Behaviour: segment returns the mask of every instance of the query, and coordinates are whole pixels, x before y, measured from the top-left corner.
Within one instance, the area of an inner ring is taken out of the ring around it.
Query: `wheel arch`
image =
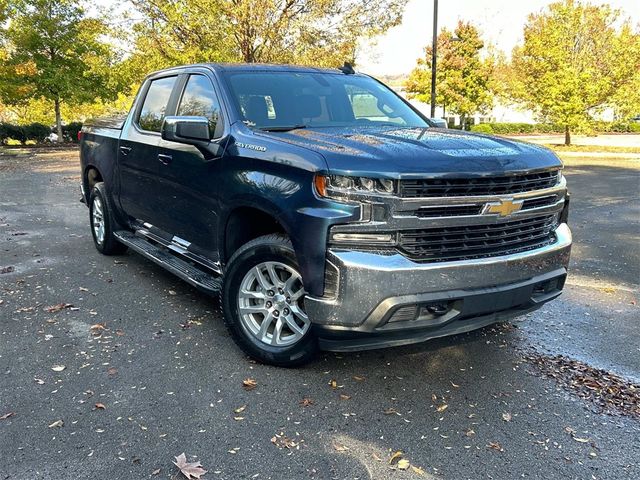
[[[238,205],[228,211],[221,225],[223,226],[220,236],[220,251],[223,263],[228,261],[237,249],[252,240],[261,236],[276,233],[281,233],[289,236],[288,230],[282,221],[278,211],[273,206],[266,204],[259,206],[252,203],[247,203]]]
[[[104,181],[102,173],[98,167],[92,164],[88,164],[90,165],[85,166],[82,177],[83,186],[85,197],[85,201],[88,203],[91,191],[96,183]]]

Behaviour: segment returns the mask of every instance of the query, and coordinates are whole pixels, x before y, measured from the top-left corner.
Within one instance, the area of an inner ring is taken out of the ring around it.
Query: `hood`
[[[523,142],[454,130],[431,128],[384,127],[340,127],[299,129],[288,132],[264,132],[264,135],[320,153],[326,160],[330,173],[337,174],[397,178],[422,177],[426,174],[434,176],[472,176],[495,175],[514,172],[523,172],[561,166],[561,162],[555,154],[546,148]]]

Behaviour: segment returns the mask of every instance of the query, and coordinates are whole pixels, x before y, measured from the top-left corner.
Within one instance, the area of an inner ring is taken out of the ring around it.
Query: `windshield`
[[[384,125],[418,127],[429,127],[428,123],[407,105],[393,92],[378,82],[366,76],[324,73],[300,72],[260,71],[262,72],[227,72],[226,75],[239,110],[247,126],[265,129],[285,129],[311,127],[370,126]]]

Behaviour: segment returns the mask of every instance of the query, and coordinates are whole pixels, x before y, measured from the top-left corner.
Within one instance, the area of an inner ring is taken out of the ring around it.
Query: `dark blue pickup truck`
[[[126,119],[102,119],[84,126],[81,133],[82,198],[90,208],[91,229],[97,250],[109,256],[133,249],[204,291],[220,297],[225,322],[237,344],[254,359],[281,366],[299,365],[311,359],[317,350],[347,351],[402,345],[471,330],[532,311],[560,294],[565,281],[572,239],[567,223],[568,197],[561,161],[548,149],[520,142],[439,128],[381,82],[346,68],[333,70],[289,66],[202,64],[173,68],[148,75]]]

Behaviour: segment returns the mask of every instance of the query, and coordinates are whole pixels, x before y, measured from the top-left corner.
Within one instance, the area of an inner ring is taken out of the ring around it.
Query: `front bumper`
[[[539,249],[505,256],[473,260],[423,264],[413,262],[401,255],[348,250],[330,250],[328,254],[328,269],[335,270],[335,298],[306,296],[305,307],[318,335],[321,348],[334,351],[350,351],[416,343],[433,338],[465,332],[532,311],[561,294],[566,275],[572,240],[570,228],[564,223],[557,228],[555,242]]]

